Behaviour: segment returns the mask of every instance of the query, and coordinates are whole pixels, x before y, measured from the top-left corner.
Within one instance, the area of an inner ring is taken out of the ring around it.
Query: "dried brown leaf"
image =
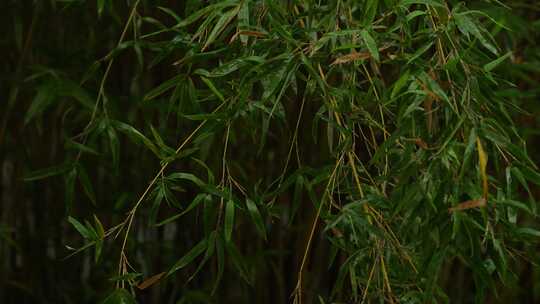
[[[347,63],[358,60],[364,60],[370,58],[371,55],[367,52],[363,52],[359,53],[360,52],[352,52],[352,53],[338,57],[334,61],[331,65],[334,65]]]
[[[420,138],[415,138],[414,141],[416,145],[423,149],[428,149],[428,147],[427,143]]]
[[[455,206],[448,209],[450,213],[451,212],[460,211],[474,208],[478,207],[482,207],[486,206],[486,200],[483,198],[479,198],[481,199],[471,200],[465,201]]]
[[[164,272],[157,274],[150,277],[145,280],[141,283],[137,285],[137,288],[141,290],[143,290],[157,283],[166,273],[167,272]]]
[[[232,36],[229,43],[231,43],[235,41],[239,36],[249,36],[258,38],[262,38],[266,36],[266,33],[255,31],[241,30],[243,31],[239,31]]]

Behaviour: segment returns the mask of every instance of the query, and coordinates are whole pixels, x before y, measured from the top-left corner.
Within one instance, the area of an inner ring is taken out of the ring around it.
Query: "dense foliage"
[[[378,0],[290,1],[279,0],[171,1],[6,1],[1,12],[8,23],[2,90],[7,93],[2,108],[1,141],[3,202],[0,229],[0,302],[95,303],[445,303],[540,301],[538,254],[537,194],[540,181],[536,153],[540,72],[539,36],[540,6],[533,1]]]

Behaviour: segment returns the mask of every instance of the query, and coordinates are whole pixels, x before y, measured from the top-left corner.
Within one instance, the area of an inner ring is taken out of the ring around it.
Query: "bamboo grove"
[[[540,5],[532,1],[377,0],[290,1],[278,0],[175,1],[50,1],[7,1],[4,19],[9,20],[4,73],[1,140],[3,203],[0,230],[2,265],[0,296],[2,303],[151,303],[481,303],[532,302],[540,300],[537,208],[538,186],[538,110]]]

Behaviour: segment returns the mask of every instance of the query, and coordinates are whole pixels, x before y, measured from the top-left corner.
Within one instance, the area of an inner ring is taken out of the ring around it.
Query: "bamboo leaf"
[[[97,0],[97,8],[98,16],[101,16],[103,12],[105,5],[105,4],[107,0]]]
[[[135,299],[127,290],[123,289],[116,289],[111,293],[107,297],[101,304],[137,304],[136,300]]]
[[[151,100],[161,95],[171,89],[177,86],[180,82],[185,81],[186,81],[186,75],[183,74],[179,74],[166,81],[161,83],[160,85],[153,89],[144,96],[144,100]]]
[[[225,100],[225,99],[223,95],[221,93],[214,85],[212,81],[207,78],[203,77],[201,77],[201,79],[210,89],[218,99],[222,101],[223,103]]]
[[[128,135],[133,138],[136,142],[140,142],[150,150],[157,156],[159,157],[160,156],[159,151],[153,143],[149,139],[136,129],[132,126],[126,123],[118,121],[114,121],[114,126],[115,124],[116,129]]]
[[[250,198],[246,199],[246,205],[249,213],[255,225],[256,229],[261,236],[265,239],[266,239],[266,232],[265,225],[264,225],[262,217],[257,206]]]
[[[483,46],[497,56],[498,52],[497,49],[486,39],[474,21],[464,14],[454,14],[455,20],[458,27],[460,31],[468,37],[473,36],[480,41]]]
[[[400,5],[407,6],[414,4],[421,4],[433,6],[438,7],[445,7],[443,3],[441,1],[437,0],[403,0]]]
[[[176,220],[189,212],[199,205],[199,204],[205,200],[210,200],[210,196],[206,193],[202,193],[197,195],[190,205],[182,212],[166,219],[155,225],[158,227],[169,223]]]
[[[205,183],[200,179],[194,175],[190,173],[178,172],[177,172],[170,174],[168,177],[168,179],[177,180],[187,180],[192,182],[198,186],[201,187],[205,186]]]
[[[517,233],[522,235],[534,237],[540,237],[540,231],[536,229],[532,228],[519,228],[518,230],[517,228]]]
[[[26,175],[23,180],[29,182],[27,181],[32,181],[39,180],[54,176],[60,175],[65,173],[73,169],[73,164],[69,162],[66,162],[60,165],[47,168],[34,171]]]
[[[371,36],[367,30],[361,30],[361,35],[371,55],[377,62],[380,61],[380,58],[377,46],[375,41],[372,36]]]
[[[207,241],[207,239],[203,239],[173,265],[167,274],[167,276],[168,276],[179,270],[183,268],[189,264],[206,250],[208,246]]]
[[[235,206],[234,202],[232,200],[228,200],[226,204],[225,215],[225,222],[224,226],[225,232],[225,239],[227,242],[231,241],[231,237],[233,229],[234,224]]]
[[[90,239],[91,238],[91,234],[88,230],[84,225],[74,218],[70,216],[68,216],[68,222],[72,224],[75,229],[86,239]]]
[[[210,44],[212,44],[225,28],[232,19],[238,13],[238,9],[231,9],[231,10],[227,12],[222,15],[221,16],[216,23],[213,29],[210,33],[203,47],[203,50],[207,48]]]
[[[487,202],[488,198],[488,179],[486,169],[487,165],[488,157],[484,150],[481,142],[478,136],[476,140],[477,146],[480,169],[480,170],[482,181],[483,197]]]
[[[98,204],[97,203],[95,193],[91,182],[89,177],[86,172],[86,171],[83,166],[78,166],[78,173],[79,179],[83,188],[84,193],[85,193],[92,203],[94,205]]]
[[[47,83],[37,88],[37,93],[25,115],[24,122],[25,126],[27,124],[37,116],[41,114],[50,106],[51,106],[57,96],[56,93],[56,85],[53,83]]]
[[[93,215],[96,228],[97,234],[98,234],[98,238],[103,239],[105,235],[104,229],[102,224],[96,215],[95,214]]]
[[[512,52],[509,52],[504,55],[488,63],[483,66],[484,71],[489,72],[495,68],[512,55]]]
[[[213,4],[206,6],[198,11],[194,13],[175,25],[175,28],[179,28],[187,26],[196,21],[205,15],[206,15],[212,12],[218,11],[224,8],[235,5],[235,1],[229,1],[231,0],[227,1],[223,1]]]
[[[144,281],[137,285],[137,288],[141,290],[143,290],[159,282],[164,275],[166,275],[166,272],[161,272],[161,273],[154,275],[144,280]]]

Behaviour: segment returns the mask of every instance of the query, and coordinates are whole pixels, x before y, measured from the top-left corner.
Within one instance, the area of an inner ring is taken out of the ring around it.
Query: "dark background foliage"
[[[537,207],[538,189],[540,54],[540,5],[534,1],[318,1],[85,1],[5,0],[0,3],[0,19],[4,23],[1,41],[0,210],[0,303],[119,303],[187,303],[352,303],[361,302],[446,303],[540,303]],[[463,202],[480,203],[483,196],[489,206],[448,212]],[[487,168],[482,170],[482,156],[487,156]]]

